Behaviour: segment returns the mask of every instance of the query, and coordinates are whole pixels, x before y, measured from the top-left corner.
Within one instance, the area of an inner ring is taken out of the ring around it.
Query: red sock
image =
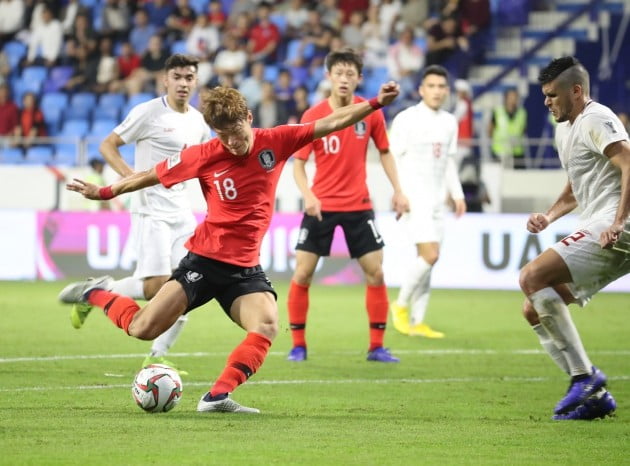
[[[102,308],[108,318],[117,326],[122,329],[128,334],[128,328],[135,314],[140,310],[140,306],[131,298],[108,291],[100,289],[96,289],[89,293],[87,300],[89,304]]]
[[[247,333],[246,338],[233,351],[228,358],[227,363],[223,371],[209,391],[212,397],[225,393],[230,393],[238,386],[242,384],[252,375],[257,371],[264,361],[272,342],[267,338],[259,333]]]
[[[291,330],[293,342],[293,346],[301,346],[306,347],[305,334],[305,329],[309,304],[309,286],[301,285],[292,280],[290,284],[287,303],[289,323]]]
[[[368,285],[366,289],[366,307],[368,315],[370,330],[370,344],[369,351],[383,346],[384,334],[387,320],[389,303],[388,300],[387,290],[385,285],[377,286],[370,286]]]

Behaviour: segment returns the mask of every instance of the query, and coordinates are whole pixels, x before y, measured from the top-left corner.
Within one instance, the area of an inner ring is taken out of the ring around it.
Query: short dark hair
[[[448,71],[443,66],[437,65],[431,65],[427,67],[426,67],[423,72],[421,77],[421,81],[423,81],[427,76],[432,75],[436,75],[441,76],[447,79],[448,81]]]
[[[552,60],[546,67],[541,70],[538,77],[538,81],[541,85],[546,84],[554,80],[562,73],[568,69],[572,67],[577,65],[581,65],[579,61],[575,57],[567,56],[565,57],[557,58]]]
[[[199,60],[196,56],[181,54],[174,54],[169,56],[165,62],[165,71],[167,72],[172,69],[182,67],[193,66],[197,72]]]
[[[331,52],[326,56],[325,63],[326,70],[330,72],[333,66],[339,63],[350,64],[355,66],[360,76],[362,74],[363,62],[360,56],[357,52],[350,48],[343,48],[343,49]]]
[[[580,85],[582,87],[584,94],[588,96],[590,89],[590,78],[588,73],[584,67],[577,58],[570,56],[553,59],[547,66],[540,71],[538,78],[539,83],[542,85],[552,82],[559,78],[564,86]]]

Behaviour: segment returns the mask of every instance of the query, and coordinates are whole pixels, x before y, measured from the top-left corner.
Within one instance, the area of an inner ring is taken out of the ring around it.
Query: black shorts
[[[277,295],[265,273],[260,265],[252,267],[243,267],[226,263],[208,258],[189,252],[180,262],[170,278],[180,282],[188,298],[188,306],[185,313],[203,305],[214,298],[218,301],[224,311],[229,316],[232,303],[240,296],[257,292],[271,292],[277,300]]]
[[[359,258],[370,252],[379,250],[384,247],[384,240],[376,228],[374,210],[364,210],[364,211],[342,212],[322,212],[322,218],[321,222],[315,216],[304,215],[300,228],[296,249],[311,252],[320,256],[329,256],[335,228],[339,225],[343,230],[351,258]]]

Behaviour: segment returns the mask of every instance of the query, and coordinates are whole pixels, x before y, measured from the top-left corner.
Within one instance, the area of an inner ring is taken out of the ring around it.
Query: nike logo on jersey
[[[219,177],[225,174],[230,171],[231,168],[229,168],[227,169],[219,172],[215,172],[214,175],[214,177]]]

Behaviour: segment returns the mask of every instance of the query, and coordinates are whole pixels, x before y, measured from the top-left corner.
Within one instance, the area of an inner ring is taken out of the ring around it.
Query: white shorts
[[[414,244],[436,242],[441,244],[444,234],[444,214],[445,210],[444,206],[432,208],[413,209],[401,217],[400,221],[403,226],[410,241]]]
[[[580,306],[584,306],[595,293],[614,281],[630,272],[630,254],[611,249],[602,249],[599,243],[600,234],[611,225],[611,220],[596,220],[582,226],[576,231],[555,244],[551,247],[562,257],[570,272],[573,281],[567,285]]]
[[[192,234],[197,224],[193,215],[184,215],[175,220],[156,219],[152,216],[140,214],[131,214],[131,231],[137,255],[136,269],[133,276],[139,278],[170,275],[188,251],[183,245]]]

